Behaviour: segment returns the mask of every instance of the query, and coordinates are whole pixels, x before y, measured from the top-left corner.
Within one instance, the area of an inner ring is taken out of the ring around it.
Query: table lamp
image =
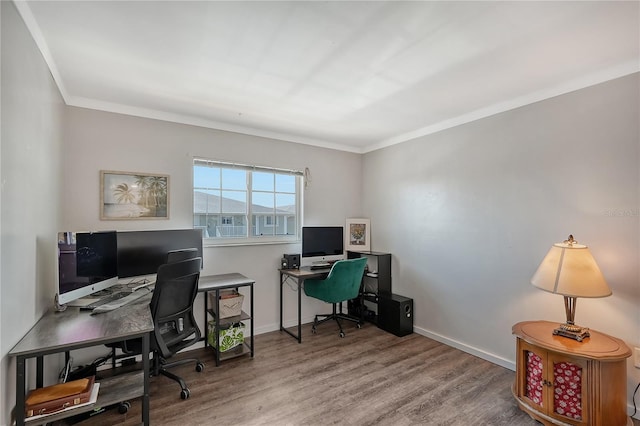
[[[589,329],[574,324],[577,297],[597,298],[612,295],[611,291],[587,246],[579,244],[571,234],[568,239],[561,243],[557,243],[553,245],[541,263],[531,280],[531,284],[543,290],[564,296],[566,316],[566,323],[561,325],[553,331],[553,335],[559,335],[581,341],[590,335]]]

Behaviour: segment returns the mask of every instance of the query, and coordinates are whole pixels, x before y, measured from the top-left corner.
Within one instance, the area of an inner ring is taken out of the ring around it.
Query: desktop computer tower
[[[395,294],[389,295],[380,295],[378,301],[378,327],[397,336],[404,336],[413,333],[413,299]]]

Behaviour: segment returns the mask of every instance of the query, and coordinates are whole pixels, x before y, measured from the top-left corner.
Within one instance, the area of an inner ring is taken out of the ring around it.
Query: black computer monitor
[[[156,274],[158,267],[168,262],[168,253],[176,250],[195,249],[198,257],[203,258],[202,243],[202,231],[198,229],[180,229],[176,230],[125,231],[117,232],[118,246],[118,276],[121,278],[141,276]]]
[[[66,304],[76,299],[84,297],[117,284],[118,280],[117,255],[117,236],[115,231],[107,231],[103,232],[58,232],[58,275],[57,296],[59,304]]]
[[[302,227],[302,257],[318,257],[322,258],[332,256],[344,255],[344,228],[341,226],[318,226],[316,227]]]

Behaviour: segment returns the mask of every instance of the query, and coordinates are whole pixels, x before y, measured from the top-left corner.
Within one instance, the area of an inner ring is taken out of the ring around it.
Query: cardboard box
[[[244,296],[236,291],[230,291],[228,292],[220,292],[219,309],[220,309],[219,318],[228,318],[241,315]],[[209,305],[213,312],[217,315],[217,306],[215,299],[215,292],[208,292],[209,301]]]

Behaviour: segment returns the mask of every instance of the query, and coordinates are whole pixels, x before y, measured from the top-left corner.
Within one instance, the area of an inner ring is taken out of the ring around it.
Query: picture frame
[[[132,220],[169,219],[169,175],[134,172],[113,171],[101,170],[100,175],[100,220]]]
[[[364,252],[365,251],[370,251],[371,246],[370,227],[370,220],[366,218],[349,218],[346,220],[345,235],[345,245],[347,250],[352,251]]]

